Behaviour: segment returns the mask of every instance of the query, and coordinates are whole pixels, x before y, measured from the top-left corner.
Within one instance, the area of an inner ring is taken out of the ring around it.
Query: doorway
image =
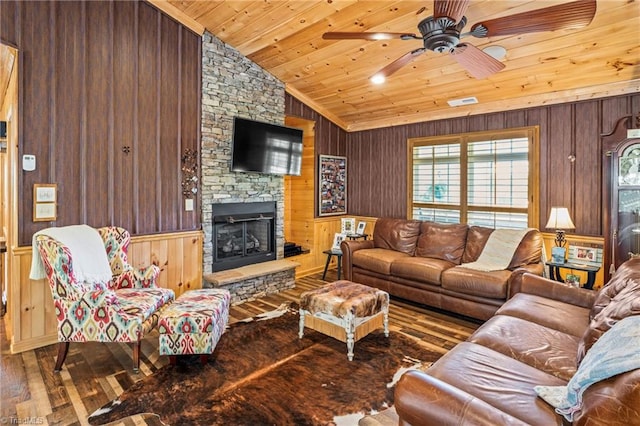
[[[5,312],[10,312],[11,300],[10,295],[11,261],[11,248],[15,243],[15,238],[17,234],[16,224],[17,212],[15,212],[17,191],[15,187],[17,170],[17,147],[18,143],[17,130],[18,95],[18,54],[17,50],[7,45],[0,43],[0,290],[1,302],[0,313],[4,316]]]

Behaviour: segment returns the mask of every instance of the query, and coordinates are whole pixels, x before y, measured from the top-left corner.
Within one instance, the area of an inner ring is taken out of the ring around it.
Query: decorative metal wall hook
[[[131,147],[129,146],[123,146],[122,148],[122,152],[126,155],[128,155],[131,151]]]

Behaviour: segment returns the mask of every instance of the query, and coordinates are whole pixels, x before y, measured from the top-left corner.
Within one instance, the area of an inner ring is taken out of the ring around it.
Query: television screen
[[[303,134],[302,130],[293,128],[235,117],[234,123],[231,171],[256,172],[268,174],[289,175],[300,175],[301,167],[303,144],[302,138]]]

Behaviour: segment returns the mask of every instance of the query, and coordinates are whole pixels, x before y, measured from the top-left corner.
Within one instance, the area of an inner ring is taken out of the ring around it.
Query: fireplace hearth
[[[276,202],[250,202],[248,203],[237,203],[213,204],[212,208],[213,218],[213,258],[212,271],[220,271],[276,259],[275,235],[276,213]]]

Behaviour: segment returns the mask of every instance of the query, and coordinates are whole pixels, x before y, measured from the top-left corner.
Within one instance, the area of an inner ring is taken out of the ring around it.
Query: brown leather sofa
[[[462,224],[446,224],[424,221],[387,218],[379,218],[375,224],[372,240],[342,241],[342,265],[345,279],[375,287],[401,298],[483,320],[490,318],[496,311],[519,287],[522,274],[526,272],[542,275],[545,266],[541,263],[543,238],[539,230],[529,230],[519,243],[508,267],[504,270],[488,271],[475,270],[461,267],[461,263],[469,263],[477,260],[494,229]]]
[[[581,361],[598,338],[622,318],[640,314],[640,259],[634,259],[624,263],[604,288],[598,292],[575,288],[528,273],[523,276],[520,292],[507,302],[465,342],[459,344],[424,372],[412,371],[402,375],[395,392],[395,408],[402,426],[433,425],[560,425],[569,423],[535,393],[534,386],[565,386],[575,373]],[[636,369],[593,384],[583,392],[583,405],[573,418],[573,425],[640,425],[640,370]]]

